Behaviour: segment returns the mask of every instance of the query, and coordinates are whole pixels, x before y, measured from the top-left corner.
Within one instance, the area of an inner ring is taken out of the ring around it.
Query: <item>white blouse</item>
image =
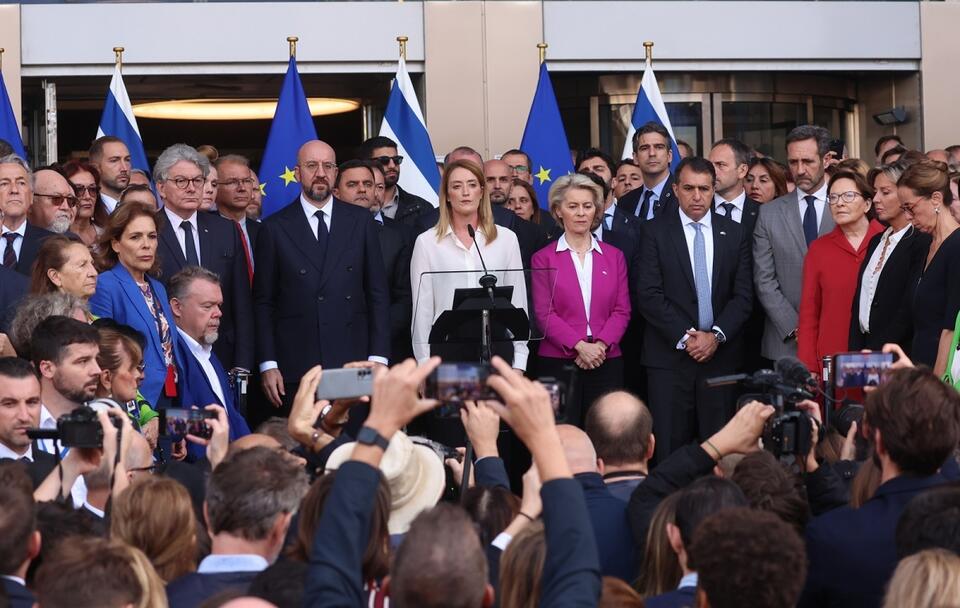
[[[414,354],[419,363],[426,361],[430,355],[429,335],[433,324],[441,313],[452,308],[455,288],[478,288],[483,268],[475,246],[467,247],[458,239],[451,228],[439,241],[434,227],[419,235],[415,243],[410,267],[413,309],[412,334]],[[526,285],[518,239],[513,231],[497,225],[497,238],[489,244],[483,233],[478,229],[476,239],[487,267],[498,279],[497,286],[514,286],[511,302],[517,308],[527,311]],[[514,342],[514,368],[525,370],[529,351],[526,341]],[[451,272],[447,274],[421,275],[435,272]],[[470,271],[463,275],[451,273]]]

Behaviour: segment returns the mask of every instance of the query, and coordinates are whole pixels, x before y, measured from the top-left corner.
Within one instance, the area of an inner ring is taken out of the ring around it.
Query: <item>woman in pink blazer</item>
[[[549,193],[550,213],[565,230],[559,240],[541,249],[532,257],[533,279],[533,302],[536,320],[544,336],[539,348],[539,374],[573,382],[574,387],[567,405],[567,422],[580,425],[588,408],[599,395],[624,386],[624,373],[620,343],[630,319],[630,305],[626,261],[620,250],[596,239],[593,233],[604,217],[603,193],[600,187],[585,175],[572,174],[558,178]]]

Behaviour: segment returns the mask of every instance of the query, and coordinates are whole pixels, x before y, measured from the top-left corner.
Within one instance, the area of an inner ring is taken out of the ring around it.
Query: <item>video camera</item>
[[[70,412],[61,416],[57,421],[57,429],[27,429],[27,435],[32,440],[40,440],[51,439],[59,442],[62,447],[69,448],[95,448],[99,449],[103,447],[103,429],[97,415],[97,411],[116,407],[125,412],[120,404],[111,399],[102,398],[90,401]],[[111,422],[119,430],[123,423],[116,418],[110,417]]]
[[[763,369],[752,374],[740,374],[716,377],[706,380],[706,385],[711,388],[736,385],[755,392],[743,394],[738,401],[738,407],[750,401],[756,400],[774,406],[776,411],[767,422],[762,436],[764,448],[778,457],[807,455],[812,447],[811,437],[815,427],[822,435],[823,429],[815,426],[813,419],[796,405],[801,401],[814,398],[815,382],[806,366],[796,358],[784,357],[776,361],[774,370]]]

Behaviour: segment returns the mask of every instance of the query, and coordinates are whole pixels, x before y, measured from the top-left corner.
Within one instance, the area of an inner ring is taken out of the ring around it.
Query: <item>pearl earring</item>
[[[939,206],[935,208],[935,213],[938,214],[940,213],[940,208]]]

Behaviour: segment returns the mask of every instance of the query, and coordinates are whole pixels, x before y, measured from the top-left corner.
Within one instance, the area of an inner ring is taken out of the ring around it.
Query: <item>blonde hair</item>
[[[436,227],[436,236],[438,240],[444,237],[452,225],[452,214],[447,196],[450,178],[454,170],[461,168],[470,171],[480,184],[482,195],[478,209],[478,226],[475,227],[477,231],[483,233],[487,243],[493,242],[497,236],[497,229],[493,217],[492,205],[485,184],[485,180],[481,167],[471,160],[455,160],[445,167],[441,181],[439,197],[439,220]]]
[[[960,556],[944,549],[937,548],[925,550],[907,557],[900,561],[890,581],[882,608],[897,608],[909,606],[911,608],[943,608],[956,605],[960,596]]]
[[[559,210],[568,192],[574,189],[581,189],[590,192],[593,197],[595,210],[593,219],[591,223],[591,231],[595,230],[601,223],[604,213],[604,196],[603,189],[587,176],[580,174],[570,174],[559,177],[550,189],[548,196],[550,214],[562,225],[563,223],[559,215]]]
[[[537,521],[526,525],[513,539],[503,553],[500,564],[500,607],[505,608],[535,608],[540,605],[541,583],[546,554],[546,545],[543,522]]]
[[[644,598],[662,594],[675,589],[683,574],[678,557],[671,547],[666,529],[668,524],[676,524],[675,513],[679,492],[674,492],[662,500],[654,512],[648,529],[641,569],[637,583],[638,590]]]

